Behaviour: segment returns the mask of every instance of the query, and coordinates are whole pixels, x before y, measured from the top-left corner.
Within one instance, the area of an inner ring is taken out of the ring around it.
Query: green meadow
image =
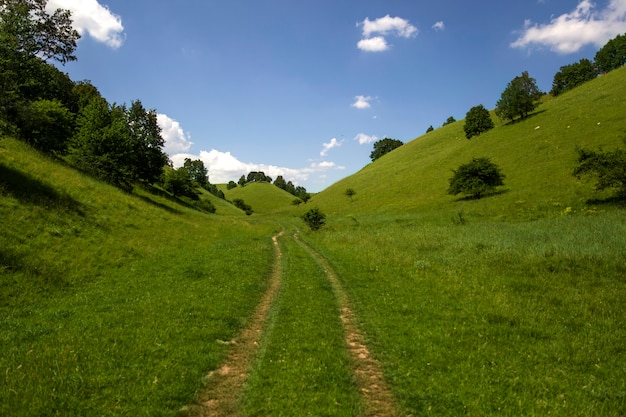
[[[211,215],[164,193],[137,187],[129,194],[81,174],[9,137],[0,140],[0,416],[184,416],[207,384],[207,375],[219,368],[237,335],[245,328],[268,285],[276,254],[271,238],[284,230],[279,240],[282,256],[280,289],[270,309],[255,360],[242,393],[236,393],[243,415],[366,416],[341,327],[338,298],[322,265],[293,237],[294,233],[332,266],[349,301],[372,356],[378,361],[402,416],[626,416],[626,217],[624,203],[608,191],[596,192],[593,181],[573,177],[578,147],[609,150],[626,146],[626,68],[619,69],[555,98],[547,98],[530,118],[514,123],[496,122],[496,128],[470,140],[464,138],[462,121],[441,127],[404,145],[316,195],[307,203],[294,207],[293,196],[269,184],[252,184],[224,191],[228,200],[243,199],[255,212],[250,216],[206,192],[201,195],[217,208]],[[488,157],[502,169],[505,184],[498,192],[477,200],[445,194],[452,170],[476,157]],[[317,232],[309,231],[298,217],[315,206],[327,215],[327,225]],[[344,194],[348,187],[357,193],[350,199]]]

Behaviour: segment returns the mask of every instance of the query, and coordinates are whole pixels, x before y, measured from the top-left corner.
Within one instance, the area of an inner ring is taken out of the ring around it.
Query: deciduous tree
[[[582,149],[578,149],[578,164],[573,173],[578,179],[584,176],[590,176],[595,177],[597,190],[603,190],[608,188],[612,188],[616,190],[619,197],[626,198],[626,150],[622,149],[616,149],[613,151],[605,151],[601,150],[595,151]]]
[[[621,67],[626,64],[626,34],[622,34],[607,42],[596,54],[594,59],[597,67],[600,72],[605,73]]]
[[[496,115],[502,120],[513,120],[518,117],[525,118],[537,107],[539,101],[543,94],[537,86],[535,79],[530,77],[528,72],[524,71],[521,76],[517,76],[510,82],[502,93],[500,99],[496,104]]]
[[[559,95],[597,77],[597,68],[590,60],[582,58],[579,62],[561,67],[559,72],[556,73],[553,80],[552,89],[550,93],[555,96]]]
[[[373,144],[373,150],[370,155],[371,160],[374,161],[378,159],[384,155],[399,147],[403,145],[403,142],[399,140],[389,138],[385,138],[377,141]]]
[[[491,129],[495,126],[487,109],[481,104],[473,107],[467,112],[465,120],[464,129],[465,135],[467,139],[477,136]]]

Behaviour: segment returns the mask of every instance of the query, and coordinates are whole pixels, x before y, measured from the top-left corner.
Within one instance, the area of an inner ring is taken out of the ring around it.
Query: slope
[[[476,157],[488,157],[502,168],[505,175],[505,192],[497,198],[485,198],[472,204],[471,210],[508,217],[531,217],[558,207],[581,207],[585,200],[596,195],[591,184],[579,181],[571,175],[576,163],[576,147],[596,148],[601,147],[608,149],[622,145],[626,135],[626,120],[623,115],[626,102],[626,67],[612,72],[554,99],[547,97],[537,111],[524,121],[504,124],[492,116],[497,125],[495,129],[470,140],[465,139],[463,131],[464,121],[459,121],[417,138],[365,167],[357,173],[338,182],[314,197],[310,203],[330,213],[387,212],[425,212],[449,217],[451,211],[458,210],[458,197],[445,195],[452,170]],[[344,194],[347,188],[355,189],[356,194],[351,202]]]
[[[283,210],[291,206],[296,197],[281,189],[269,183],[261,182],[257,183],[250,183],[243,187],[237,187],[227,191],[225,185],[221,188],[228,200],[232,201],[235,199],[242,199],[246,204],[250,205],[256,214],[270,213]]]

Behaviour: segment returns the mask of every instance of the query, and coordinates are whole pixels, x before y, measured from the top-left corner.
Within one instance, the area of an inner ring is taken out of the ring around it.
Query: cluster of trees
[[[155,110],[146,110],[139,99],[128,106],[108,103],[94,86],[87,81],[75,82],[48,61],[55,61],[62,64],[75,60],[76,43],[80,36],[72,27],[70,11],[59,9],[50,15],[46,10],[47,0],[3,0],[0,4],[0,82],[3,91],[0,100],[0,127],[4,134],[11,133],[42,151],[64,159],[78,169],[127,190],[136,182],[154,183],[160,179],[165,165],[170,161],[162,150],[164,143]]]
[[[559,95],[597,77],[598,75],[609,72],[626,64],[626,34],[617,36],[617,37],[607,42],[596,54],[593,62],[588,59],[583,58],[579,62],[561,67],[559,72],[556,73],[553,80],[552,89],[550,93],[555,96]]]

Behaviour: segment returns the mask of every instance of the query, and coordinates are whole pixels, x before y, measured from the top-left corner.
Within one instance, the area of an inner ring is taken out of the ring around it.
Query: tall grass
[[[565,215],[532,222],[503,223],[486,220],[444,225],[425,224],[414,216],[389,217],[378,215],[360,218],[358,226],[349,218],[323,233],[306,235],[334,264],[352,298],[375,353],[382,362],[386,373],[407,414],[460,415],[542,415],[573,416],[598,415],[617,416],[626,413],[626,375],[623,360],[626,332],[622,325],[626,304],[626,217],[621,210],[591,215]]]

